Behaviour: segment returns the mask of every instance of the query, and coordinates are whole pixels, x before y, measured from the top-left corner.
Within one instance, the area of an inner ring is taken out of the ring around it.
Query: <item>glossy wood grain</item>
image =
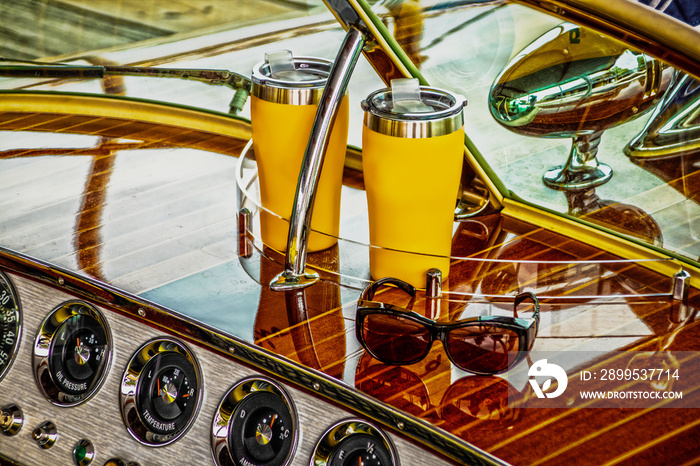
[[[237,215],[233,168],[244,141],[192,130],[117,119],[43,114],[0,114],[0,171],[1,245],[81,273],[156,302],[326,374],[405,413],[422,419],[513,464],[691,464],[699,455],[700,412],[692,407],[699,404],[697,363],[681,361],[683,373],[675,388],[684,392],[683,400],[654,402],[643,408],[598,408],[595,400],[577,408],[529,408],[534,396],[525,383],[506,377],[469,376],[453,368],[437,343],[422,362],[408,366],[388,366],[370,357],[355,339],[354,312],[359,291],[327,279],[303,292],[272,293],[265,283],[282,269],[283,256],[267,250],[258,265],[260,275],[253,278],[242,268],[237,255]],[[529,290],[541,297],[541,322],[535,351],[595,351],[604,353],[602,359],[585,361],[580,369],[610,364],[626,352],[693,352],[700,349],[700,331],[694,309],[700,305],[699,291],[691,289],[686,321],[674,324],[669,318],[681,304],[670,299],[671,279],[634,262],[623,261],[607,252],[572,238],[496,213],[460,222],[453,238],[452,255],[480,260],[454,260],[443,299],[430,300],[419,294],[412,309],[440,321],[453,321],[468,313],[509,312],[509,305],[489,303],[483,295],[509,295]],[[329,270],[345,271],[348,264],[332,248],[316,258]],[[361,173],[348,171],[345,189],[362,193]],[[389,290],[376,298],[407,306],[406,300]],[[359,228],[356,215],[345,212],[344,220]],[[673,173],[667,183],[683,183],[683,174]],[[47,136],[66,136],[59,147]],[[574,387],[584,387],[572,376],[569,382]],[[81,136],[99,136],[84,143]]]

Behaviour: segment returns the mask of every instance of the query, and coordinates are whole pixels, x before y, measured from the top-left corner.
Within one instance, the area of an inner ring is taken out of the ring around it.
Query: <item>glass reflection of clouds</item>
[[[0,132],[0,151],[5,151],[27,149],[72,149],[89,148],[97,146],[100,140],[99,136],[31,131],[13,131],[12,133],[6,132]]]

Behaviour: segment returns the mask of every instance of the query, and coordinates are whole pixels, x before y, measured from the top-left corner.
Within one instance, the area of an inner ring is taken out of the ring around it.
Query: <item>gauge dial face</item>
[[[76,314],[65,320],[59,327],[52,341],[49,360],[49,370],[52,378],[57,386],[65,393],[76,396],[83,396],[93,387],[96,380],[101,377],[104,366],[108,340],[105,328],[92,315]]]
[[[106,376],[111,358],[111,334],[105,319],[97,309],[87,303],[79,301],[69,301],[59,306],[49,313],[40,326],[35,343],[33,356],[35,375],[39,388],[47,399],[60,406],[71,406],[84,402],[96,393]]]
[[[122,417],[129,433],[141,443],[151,446],[160,446],[169,444],[180,438],[192,425],[196,417],[202,397],[202,385],[201,370],[193,353],[179,340],[168,338],[158,338],[145,344],[134,353],[128,364],[122,380],[121,393],[121,405]]]
[[[192,363],[182,354],[175,352],[156,354],[144,368],[142,378],[139,383],[137,390],[136,401],[138,413],[145,425],[158,434],[171,435],[180,431],[188,424],[193,415],[196,403],[197,379],[196,371]]]
[[[234,464],[259,464],[268,466],[285,464],[293,445],[293,421],[291,412],[287,404],[276,393],[265,391],[258,391],[250,394],[239,403],[231,418],[231,424],[228,439],[229,446]]]
[[[393,465],[391,455],[383,443],[373,436],[365,434],[354,434],[343,439],[338,445],[328,461],[328,466],[389,466]]]
[[[394,446],[389,437],[374,425],[359,419],[350,419],[336,424],[326,431],[317,444],[313,453],[311,464],[327,466],[392,466],[398,463],[398,457]]]
[[[13,361],[19,345],[21,334],[21,316],[19,302],[17,295],[8,277],[0,271],[0,381],[8,371]]]
[[[269,379],[257,377],[243,380],[231,387],[221,402],[219,408],[215,415],[212,427],[212,443],[213,455],[217,466],[242,466],[254,464],[260,466],[284,466],[291,463],[298,438],[296,414],[291,399],[281,387]]]

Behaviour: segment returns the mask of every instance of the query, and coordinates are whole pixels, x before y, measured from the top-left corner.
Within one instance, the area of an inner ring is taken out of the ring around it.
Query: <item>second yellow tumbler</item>
[[[374,92],[362,103],[365,114],[363,133],[363,172],[368,201],[370,244],[370,274],[374,280],[389,276],[404,280],[419,288],[425,288],[427,271],[432,268],[440,269],[443,279],[449,275],[451,242],[464,153],[463,108],[466,102],[462,97],[438,89],[419,86],[417,80],[392,80],[392,88]]]

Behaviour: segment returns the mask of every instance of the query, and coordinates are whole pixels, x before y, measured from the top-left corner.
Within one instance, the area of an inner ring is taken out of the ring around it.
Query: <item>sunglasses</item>
[[[405,365],[417,363],[426,356],[435,340],[440,340],[450,361],[464,371],[481,375],[497,374],[508,370],[522,361],[533,347],[539,324],[539,302],[533,293],[525,292],[513,297],[514,317],[492,316],[471,317],[453,323],[443,324],[401,307],[372,300],[377,289],[385,285],[393,285],[415,298],[415,287],[395,278],[388,277],[376,281],[364,290],[357,304],[356,321],[356,336],[367,352],[376,359],[386,364]],[[531,318],[521,318],[517,316],[517,308],[524,300],[531,300],[535,312]]]

